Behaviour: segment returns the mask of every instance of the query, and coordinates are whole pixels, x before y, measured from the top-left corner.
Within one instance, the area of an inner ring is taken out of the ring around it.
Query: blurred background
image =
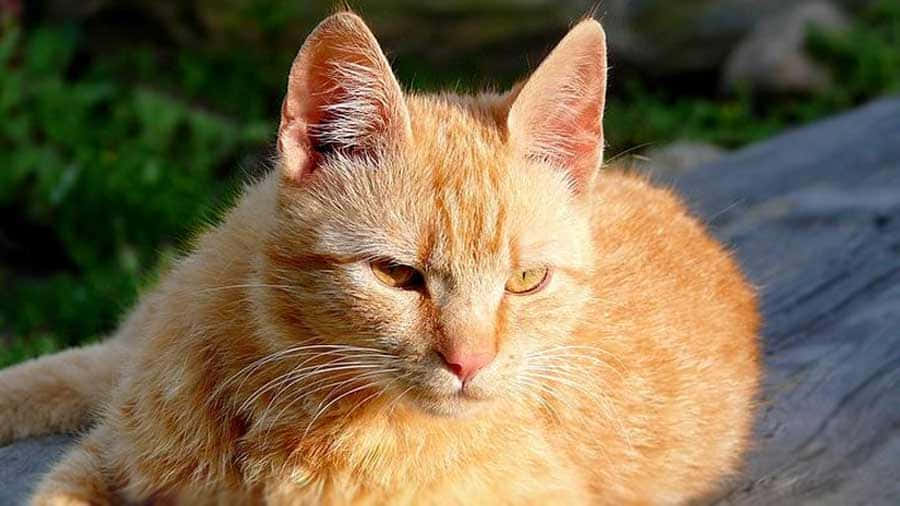
[[[0,0],[0,366],[104,336],[132,304],[138,291],[187,246],[192,233],[216,217],[248,176],[266,170],[287,70],[306,33],[334,7],[332,1],[196,0]],[[404,85],[416,90],[504,88],[528,73],[576,19],[590,12],[604,23],[610,42],[611,84],[606,127],[609,156],[636,171],[679,173],[782,130],[845,110],[883,95],[900,92],[900,0],[608,0],[597,3],[578,0],[361,0],[351,3],[372,25]]]

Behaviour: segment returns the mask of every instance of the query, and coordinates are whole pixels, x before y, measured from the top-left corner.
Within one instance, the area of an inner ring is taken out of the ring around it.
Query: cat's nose
[[[491,351],[471,351],[459,349],[451,349],[447,350],[436,350],[438,354],[443,360],[447,368],[463,382],[468,381],[495,358],[495,352]]]

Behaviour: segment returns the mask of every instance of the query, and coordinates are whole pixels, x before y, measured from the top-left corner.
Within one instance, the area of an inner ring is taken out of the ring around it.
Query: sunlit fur
[[[316,505],[321,504],[679,504],[713,490],[722,477],[735,470],[747,445],[759,372],[756,299],[730,256],[668,190],[652,188],[644,179],[605,168],[584,188],[570,174],[510,144],[506,118],[514,95],[408,95],[402,100],[412,137],[368,156],[333,152],[302,179],[283,166],[249,187],[221,224],[200,235],[192,252],[169,271],[105,344],[22,364],[0,374],[0,435],[3,439],[94,425],[43,481],[32,502],[39,506],[131,503]],[[498,357],[463,388],[433,350],[439,340],[472,331],[492,334]],[[372,259],[392,259],[422,271],[428,290],[398,290],[378,281],[367,264]],[[530,295],[505,294],[504,285],[512,271],[549,265],[552,275],[544,288]],[[70,413],[56,413],[43,403],[69,390]],[[90,366],[46,377],[82,355],[92,356]],[[43,414],[30,424],[23,407]],[[93,381],[101,392],[81,392]]]

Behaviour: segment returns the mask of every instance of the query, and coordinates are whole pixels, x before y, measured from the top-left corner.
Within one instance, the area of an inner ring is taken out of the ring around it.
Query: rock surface
[[[30,491],[37,483],[43,473],[50,469],[53,463],[59,460],[66,448],[71,443],[72,437],[60,435],[54,435],[24,440],[5,447],[0,447],[0,506],[17,506],[26,504],[26,500]]]
[[[850,113],[751,147],[704,168],[698,169],[675,182],[698,214],[706,218],[715,234],[733,247],[753,282],[761,288],[766,325],[764,335],[768,375],[756,446],[745,470],[712,505],[900,505],[900,357],[900,99],[880,101]]]
[[[750,147],[667,182],[675,185],[718,237],[733,247],[751,279],[762,289],[762,306],[767,322],[764,333],[768,374],[758,429],[757,445],[743,474],[733,479],[720,495],[701,504],[728,505],[900,505],[900,353],[900,99],[880,101],[847,114]],[[25,493],[62,450],[69,439],[55,436],[19,442],[0,450],[0,506],[23,504]]]
[[[827,69],[813,60],[806,52],[807,35],[812,27],[823,30],[838,31],[848,28],[851,22],[842,11],[830,1],[817,0],[805,3],[761,19],[753,30],[737,46],[727,59],[723,75],[723,87],[733,90],[739,86],[747,86],[751,91],[781,93],[803,93],[823,90],[831,84],[832,79]]]

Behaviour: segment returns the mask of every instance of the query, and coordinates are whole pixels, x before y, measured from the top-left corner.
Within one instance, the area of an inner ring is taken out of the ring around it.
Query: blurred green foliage
[[[266,55],[224,46],[211,50],[188,45],[173,52],[139,45],[82,55],[86,44],[81,26],[44,23],[25,32],[10,25],[0,35],[0,252],[5,252],[0,265],[0,366],[99,337],[112,329],[139,292],[200,225],[216,218],[215,210],[225,206],[239,184],[269,153],[288,54]],[[860,16],[854,29],[840,35],[812,32],[808,46],[815,56],[839,72],[835,87],[814,96],[760,97],[741,92],[733,96],[712,96],[652,89],[650,83],[633,77],[615,87],[606,118],[613,153],[632,146],[686,138],[735,147],[772,135],[788,126],[818,118],[900,89],[900,1],[881,0]],[[435,69],[402,58],[396,62],[402,81],[429,88],[479,82],[462,67]],[[284,19],[265,9],[243,14],[256,20],[260,38],[283,29]],[[492,77],[505,86],[518,76],[499,74]]]
[[[235,179],[228,176],[244,155],[269,142],[272,129],[254,90],[235,90],[209,66],[186,60],[179,71],[156,78],[161,66],[139,54],[131,57],[129,71],[137,74],[125,85],[113,59],[92,66],[74,80],[67,76],[80,34],[75,27],[38,28],[26,37],[13,28],[0,39],[0,165],[0,209],[4,209],[3,231],[25,230],[47,235],[46,241],[16,244],[13,238],[0,236],[0,240],[12,242],[10,260],[0,267],[0,329],[17,337],[0,356],[0,365],[60,346],[81,343],[113,328],[123,310],[131,305],[140,286],[151,276],[161,257],[171,256],[181,241],[213,214],[209,211],[228,197]],[[189,95],[203,93],[203,85],[215,90],[212,98],[233,116],[196,106]],[[52,265],[38,267],[37,273],[11,269],[17,255],[27,263],[41,258]],[[167,79],[174,79],[187,96],[181,97],[157,89]]]

